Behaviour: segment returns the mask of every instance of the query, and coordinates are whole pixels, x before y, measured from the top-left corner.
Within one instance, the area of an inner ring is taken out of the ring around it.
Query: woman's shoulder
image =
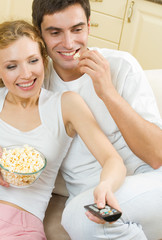
[[[63,91],[62,94],[62,98],[64,98],[68,100],[68,99],[70,100],[73,99],[71,100],[76,99],[82,99],[82,98],[77,92],[71,91]]]
[[[77,93],[72,91],[65,91],[67,92],[62,92],[62,102],[65,102],[67,106],[68,105],[75,105],[81,102],[84,102],[83,98]]]
[[[4,94],[6,93],[7,89],[6,87],[0,87],[0,94]],[[0,96],[1,96],[2,95],[0,95]]]
[[[81,112],[83,109],[87,108],[87,105],[83,98],[77,93],[76,92],[69,91],[65,92],[62,95],[61,101],[62,107],[63,112],[67,112],[69,116],[70,112],[72,115],[73,113],[76,114],[77,112]]]
[[[6,87],[0,87],[0,113],[2,110],[5,99],[6,95],[8,91]]]

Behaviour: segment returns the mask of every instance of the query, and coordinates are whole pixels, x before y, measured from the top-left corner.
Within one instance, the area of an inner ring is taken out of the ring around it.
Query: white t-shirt
[[[6,147],[12,145],[20,145],[27,144],[34,147],[41,152],[46,157],[47,161],[47,165],[40,177],[32,186],[23,189],[11,187],[7,188],[0,186],[0,200],[4,200],[15,204],[23,208],[43,220],[45,211],[47,207],[58,171],[59,168],[72,140],[66,133],[62,117],[61,106],[61,93],[53,93],[42,88],[39,100],[39,110],[41,121],[41,125],[31,131],[23,132],[17,129],[0,119],[0,136],[4,136],[0,138],[0,147]],[[0,113],[2,110],[3,106],[6,95],[8,91],[6,88],[0,88]]]
[[[145,119],[156,124],[162,129],[162,122],[151,87],[150,87],[143,71],[135,58],[128,53],[116,50],[93,48],[99,51],[109,62],[111,71],[112,81],[119,94],[130,104],[135,111]],[[62,81],[53,68],[52,62],[50,62],[48,76],[46,76],[45,84],[45,88],[55,91],[73,91],[79,93],[83,98],[90,108],[101,128],[108,137],[111,142],[123,159],[127,168],[127,175],[133,174],[147,164],[145,163],[132,153],[122,136],[117,126],[111,116],[108,110],[100,98],[96,95],[91,78],[86,74],[79,78],[73,81],[67,82]],[[101,167],[82,141],[79,136],[76,136],[73,141],[71,146],[61,168],[70,195],[70,199],[81,192],[86,190],[91,187],[93,187],[99,182]],[[152,169],[150,166],[146,166],[148,171]]]

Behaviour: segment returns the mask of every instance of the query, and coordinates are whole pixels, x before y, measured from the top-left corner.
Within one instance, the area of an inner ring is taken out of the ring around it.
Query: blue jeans
[[[160,169],[149,172],[139,173],[135,175],[131,176],[127,176],[124,183],[121,187],[115,194],[118,201],[122,210],[122,217],[114,223],[112,224],[107,223],[103,225],[101,224],[97,224],[89,220],[85,215],[85,210],[83,206],[94,202],[93,193],[94,188],[80,194],[72,199],[67,205],[64,210],[62,218],[62,224],[72,240],[101,240],[105,239],[110,240],[158,240],[162,239],[162,166]]]

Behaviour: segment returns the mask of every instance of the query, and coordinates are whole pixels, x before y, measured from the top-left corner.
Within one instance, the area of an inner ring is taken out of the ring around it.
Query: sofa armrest
[[[162,69],[154,69],[152,70],[145,70],[145,73],[148,80],[152,88],[156,99],[157,105],[159,109],[161,117],[162,117]]]

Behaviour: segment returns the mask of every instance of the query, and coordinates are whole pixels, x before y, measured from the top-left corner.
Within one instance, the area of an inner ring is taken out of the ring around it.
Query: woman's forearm
[[[112,192],[114,192],[121,186],[124,181],[126,174],[126,168],[123,162],[123,160],[118,158],[112,157],[112,158],[105,162],[105,165],[104,163],[100,178],[100,183],[105,182]]]

